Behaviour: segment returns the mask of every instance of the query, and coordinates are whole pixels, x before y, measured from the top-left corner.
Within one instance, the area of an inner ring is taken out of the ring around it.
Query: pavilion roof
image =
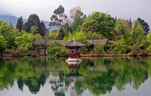
[[[73,39],[65,44],[66,47],[81,47],[85,45],[85,44],[82,43],[78,41],[73,38]]]

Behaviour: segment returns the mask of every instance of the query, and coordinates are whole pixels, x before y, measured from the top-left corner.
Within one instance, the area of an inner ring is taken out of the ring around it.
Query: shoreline
[[[80,54],[80,57],[147,57],[151,56],[150,52],[149,54],[144,54],[146,55],[142,54],[135,54],[137,55],[133,54]],[[66,55],[54,55],[48,54],[50,55],[28,55],[30,57],[34,57],[47,56],[60,57],[68,57],[67,53]],[[2,54],[4,55],[0,55],[0,57],[26,57],[27,55],[18,55],[16,56],[15,54],[15,56],[11,54]]]

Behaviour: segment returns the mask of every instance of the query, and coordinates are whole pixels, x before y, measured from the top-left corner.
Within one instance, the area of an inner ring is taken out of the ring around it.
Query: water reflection
[[[91,93],[95,95],[107,94],[112,92],[112,91],[115,86],[117,90],[123,92],[121,91],[126,90],[126,85],[131,85],[134,89],[138,90],[143,83],[144,82],[151,76],[151,59],[149,58],[82,58],[82,60],[81,64],[67,64],[65,61],[66,58],[55,58],[42,57],[38,58],[17,58],[7,59],[9,58],[0,59],[0,95],[4,89],[8,89],[8,92],[14,86],[14,82],[17,82],[18,88],[20,91],[24,92],[24,91],[25,86],[27,86],[31,94],[34,94],[38,96],[38,92],[46,85],[50,85],[54,96],[73,96],[73,95],[77,96],[81,95],[84,96],[85,93],[89,91],[88,95],[89,94]],[[50,83],[45,83],[48,82]]]

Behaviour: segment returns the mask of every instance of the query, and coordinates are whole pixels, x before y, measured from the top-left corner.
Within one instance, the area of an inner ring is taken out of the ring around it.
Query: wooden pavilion
[[[85,45],[86,44],[84,44],[80,42],[75,40],[73,36],[73,39],[67,43],[66,42],[65,47],[69,49],[69,55],[68,53],[69,58],[67,60],[68,64],[76,64],[80,62],[81,62],[80,55],[80,53],[79,48],[80,48]]]

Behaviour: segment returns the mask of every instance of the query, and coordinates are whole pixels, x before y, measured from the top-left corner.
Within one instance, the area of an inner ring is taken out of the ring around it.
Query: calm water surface
[[[65,62],[66,58],[51,58],[47,57],[33,58],[25,57],[27,58],[6,58],[0,59],[0,96],[151,96],[151,58],[83,58],[81,63],[74,66],[70,66]]]

